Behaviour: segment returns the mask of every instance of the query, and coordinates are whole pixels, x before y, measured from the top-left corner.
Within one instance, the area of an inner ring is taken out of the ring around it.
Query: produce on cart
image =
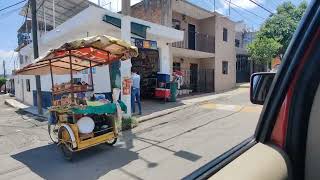
[[[118,133],[115,121],[121,119],[121,113],[127,111],[127,107],[119,98],[120,90],[116,88],[113,91],[113,99],[109,100],[101,95],[95,95],[93,82],[92,68],[96,66],[106,65],[119,60],[125,60],[132,57],[136,57],[138,54],[137,48],[125,42],[109,36],[102,35],[84,38],[66,43],[56,49],[50,50],[46,55],[35,60],[35,62],[18,71],[17,74],[26,75],[43,75],[50,74],[52,86],[52,105],[49,109],[50,114],[48,122],[48,131],[51,139],[60,147],[65,158],[71,161],[73,153],[99,144],[105,143],[112,146],[117,141]],[[91,85],[84,82],[73,82],[73,75],[86,69],[89,69],[91,81]],[[54,75],[70,74],[70,81],[59,84],[54,82]]]

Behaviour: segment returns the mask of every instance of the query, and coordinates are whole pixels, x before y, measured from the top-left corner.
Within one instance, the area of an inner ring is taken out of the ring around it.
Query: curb
[[[41,119],[42,120],[44,120],[41,122],[47,121],[47,117],[46,117],[42,115],[37,114],[26,110],[22,108],[19,108],[10,103],[6,100],[5,99],[4,104],[7,104],[5,105],[9,106],[16,109],[24,112],[29,114],[33,114],[32,115],[37,117]]]
[[[199,105],[208,101],[213,100],[216,98],[212,98],[214,99],[206,100],[205,100],[198,102],[190,104],[183,105],[178,107],[176,107],[169,109],[158,112],[157,112],[154,114],[152,114],[137,118],[138,123],[142,123],[156,118],[160,117],[176,112],[180,110],[182,110],[195,105]],[[217,92],[210,95],[217,95],[225,93],[229,91],[232,91],[237,89],[246,88],[250,88],[245,86],[239,87],[241,86],[236,86],[232,88],[233,89]],[[183,100],[183,97],[182,99],[179,100]],[[196,96],[195,98],[197,98]]]
[[[195,104],[190,104],[192,105],[184,105],[177,107],[161,111],[154,114],[147,115],[139,118],[137,118],[138,123],[142,123],[150,120],[153,119],[160,117],[176,112],[180,110],[185,109]]]

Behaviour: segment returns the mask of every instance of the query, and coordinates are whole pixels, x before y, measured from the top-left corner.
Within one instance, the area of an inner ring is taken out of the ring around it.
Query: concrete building
[[[245,21],[238,21],[237,23],[236,21],[235,31],[236,29],[235,38],[236,58],[237,58],[236,65],[236,79],[237,83],[248,82],[250,81],[250,77],[252,73],[257,72],[263,71],[265,70],[265,66],[257,64],[251,61],[249,57],[248,52],[247,46],[255,39],[256,33],[253,29],[248,27],[244,22]]]
[[[181,71],[184,76],[184,84],[182,88],[187,89],[187,92],[204,92],[221,91],[229,89],[235,86],[236,78],[236,55],[234,43],[235,35],[235,23],[226,17],[218,13],[208,11],[185,0],[172,0],[164,1],[165,4],[160,5],[157,1],[153,0],[146,4],[142,1],[131,8],[131,16],[155,23],[160,24],[184,31],[184,37],[183,41],[175,42],[171,44],[170,52],[170,66],[171,72],[176,71]]]
[[[39,42],[39,52],[40,56],[45,54],[49,50],[53,48],[58,47],[65,42],[76,39],[96,35],[107,35],[123,39],[123,33],[131,39],[133,43],[138,39],[142,38],[156,42],[154,47],[159,53],[159,71],[162,73],[170,73],[169,52],[169,44],[183,39],[183,32],[178,30],[157,24],[128,16],[123,15],[109,11],[87,1],[86,5],[77,4],[72,0],[60,1],[61,4],[55,4],[56,8],[56,13],[49,12],[51,8],[45,9],[38,14],[38,21],[46,27],[40,26],[38,31],[42,31],[39,35],[38,44]],[[35,77],[30,75],[17,75],[14,77],[15,87],[15,94],[17,99],[27,104],[33,105],[37,106],[36,95]],[[107,66],[95,67],[93,76],[94,82],[94,93],[101,93],[111,96],[111,88],[109,72],[110,68],[107,64]],[[25,32],[19,32],[24,34],[17,50],[20,58],[20,69],[33,61],[33,46],[30,39],[26,38],[31,31],[27,27]],[[51,90],[51,83],[49,75],[41,76],[41,87],[43,98],[43,104],[45,107],[50,106]],[[55,75],[55,83],[60,83],[70,81],[69,76],[65,75]],[[89,81],[87,71],[74,75],[75,80]],[[41,21],[43,12],[46,12],[46,22]],[[45,7],[50,7],[52,4],[45,4]],[[125,23],[132,27],[125,28]],[[67,11],[73,9],[74,7],[75,11]],[[56,18],[56,22],[51,20]],[[131,73],[129,68],[128,73]],[[122,31],[126,29],[129,31]],[[51,3],[47,1],[45,3]],[[82,7],[81,11],[79,7]]]

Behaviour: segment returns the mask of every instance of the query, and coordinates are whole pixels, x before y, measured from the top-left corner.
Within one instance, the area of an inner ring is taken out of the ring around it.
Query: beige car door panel
[[[286,157],[285,157],[284,153],[281,153],[281,150],[277,149],[274,147],[260,143],[258,143],[252,147],[238,157],[216,173],[208,179],[213,180],[272,180],[287,180],[289,172],[287,164],[289,164]]]
[[[313,102],[313,103],[310,115],[308,129],[306,148],[305,170],[305,180],[309,180],[320,179],[320,145],[319,141],[320,137],[320,133],[319,129],[320,125],[320,87],[319,85]]]

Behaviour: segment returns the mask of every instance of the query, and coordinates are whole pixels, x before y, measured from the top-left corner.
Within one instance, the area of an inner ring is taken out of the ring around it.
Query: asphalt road
[[[5,96],[0,96],[0,179],[87,179],[180,179],[223,153],[252,135],[255,129],[262,106],[253,105],[249,102],[248,89],[241,88],[232,94],[227,92],[220,98],[187,108],[143,123],[133,130],[124,132],[117,144],[113,148],[102,145],[77,153],[73,162],[68,162],[63,159],[57,147],[50,143],[45,123],[34,120],[34,117],[17,113],[14,109],[3,104]]]

